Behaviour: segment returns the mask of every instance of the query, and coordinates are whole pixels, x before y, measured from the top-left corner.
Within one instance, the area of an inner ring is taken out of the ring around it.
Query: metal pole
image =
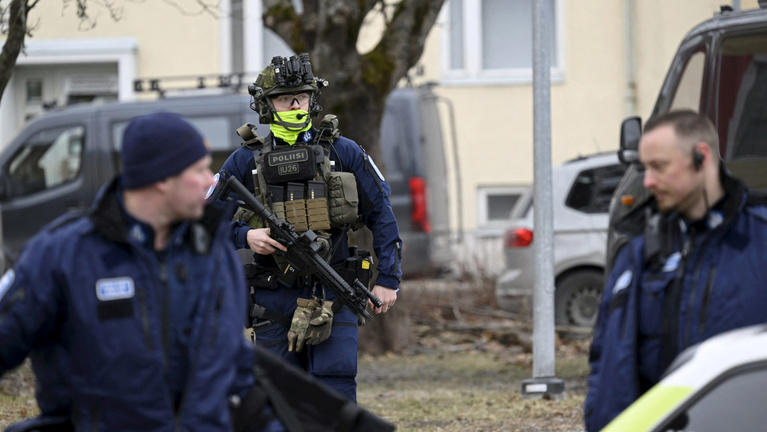
[[[534,242],[535,264],[535,282],[533,300],[533,379],[523,381],[523,394],[532,396],[545,394],[560,395],[564,389],[564,383],[555,377],[554,304],[552,189],[551,150],[550,83],[550,42],[552,23],[549,6],[551,0],[534,0],[533,9],[533,54],[534,184],[535,208],[534,220],[535,234]]]

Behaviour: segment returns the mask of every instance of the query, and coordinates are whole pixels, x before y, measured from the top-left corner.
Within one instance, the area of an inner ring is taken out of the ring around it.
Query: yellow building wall
[[[83,23],[76,17],[75,2],[65,2],[61,0],[46,0],[40,2],[30,13],[30,21],[35,27],[32,39],[135,37],[138,45],[137,66],[139,77],[146,77],[219,73],[221,69],[220,53],[221,45],[219,18],[202,11],[195,0],[153,1],[140,2],[122,1],[114,2],[120,15],[119,21],[110,18],[110,11],[98,2],[88,2],[87,12],[95,26],[91,28],[88,23]]]
[[[551,83],[552,161],[554,165],[575,157],[596,152],[618,150],[620,122],[628,115],[640,115],[646,120],[651,111],[667,69],[683,37],[695,24],[713,16],[723,2],[719,0],[633,0],[634,55],[634,77],[636,85],[636,101],[632,110],[627,104],[626,23],[625,1],[611,0],[563,0],[560,4],[563,57],[563,80]],[[470,231],[478,227],[477,190],[482,186],[531,184],[533,179],[533,117],[532,82],[513,85],[459,85],[446,83],[435,88],[435,92],[451,101],[455,108],[456,128],[462,183],[463,206],[460,210],[453,207],[451,220],[456,221],[455,212],[462,211],[464,229]],[[439,81],[441,76],[443,45],[442,22],[431,31],[421,62],[424,73],[413,82]],[[758,8],[756,0],[743,0],[741,4],[742,9]],[[451,196],[456,197],[454,174],[448,179]],[[449,168],[452,156],[449,142],[446,151]]]

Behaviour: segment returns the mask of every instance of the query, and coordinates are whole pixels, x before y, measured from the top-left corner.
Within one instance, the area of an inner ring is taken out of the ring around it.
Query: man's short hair
[[[716,128],[709,118],[691,110],[675,110],[662,115],[650,118],[643,129],[645,134],[659,127],[668,125],[672,126],[674,131],[679,138],[692,148],[693,143],[704,142],[710,147],[714,154],[719,155],[719,137]]]

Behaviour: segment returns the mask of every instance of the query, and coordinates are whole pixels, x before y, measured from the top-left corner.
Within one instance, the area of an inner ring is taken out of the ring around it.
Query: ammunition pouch
[[[345,172],[329,172],[327,175],[327,181],[329,201],[329,207],[330,223],[334,226],[354,224],[357,221],[359,200],[357,190],[357,186],[355,177],[353,173]]]

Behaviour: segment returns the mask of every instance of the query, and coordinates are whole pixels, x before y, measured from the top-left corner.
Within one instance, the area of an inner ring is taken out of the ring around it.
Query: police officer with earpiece
[[[344,278],[369,280],[373,265],[370,254],[348,245],[347,231],[366,225],[372,232],[378,272],[372,291],[384,304],[374,312],[384,313],[395,304],[401,272],[401,242],[396,221],[389,200],[390,188],[370,156],[355,142],[339,134],[337,118],[327,114],[318,125],[312,119],[321,109],[318,101],[320,90],[329,83],[313,75],[308,53],[288,58],[275,57],[248,89],[253,98],[251,108],[258,112],[260,122],[270,125],[271,133],[264,137],[256,137],[254,125],[244,125],[237,132],[246,142],[225,161],[218,177],[234,176],[279,218],[291,222],[298,233],[311,229],[326,241],[322,255]],[[333,292],[320,284],[311,275],[291,267],[282,254],[286,248],[270,236],[269,229],[258,216],[243,208],[236,216],[233,238],[236,247],[254,251],[254,262],[245,267],[252,294],[251,316],[257,344],[271,350],[352,400],[356,400],[358,320],[354,313],[335,299]]]
[[[639,157],[644,174],[644,184],[653,198],[646,206],[647,221],[643,232],[639,232],[617,252],[613,268],[607,278],[589,357],[591,368],[585,405],[584,416],[587,432],[600,430],[622,411],[659,381],[677,356],[688,348],[720,333],[749,325],[767,322],[767,268],[764,264],[764,250],[767,243],[767,197],[751,190],[729,173],[719,155],[719,135],[715,126],[705,115],[686,110],[671,112],[649,119],[639,144]],[[633,228],[637,222],[629,216],[617,222],[623,232]]]

